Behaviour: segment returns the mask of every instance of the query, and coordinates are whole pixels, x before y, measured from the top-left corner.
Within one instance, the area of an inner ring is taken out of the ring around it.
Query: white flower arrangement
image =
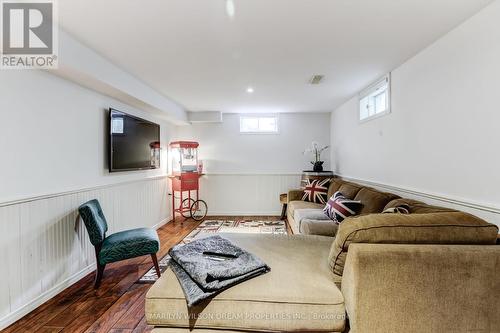
[[[314,155],[315,157],[315,161],[310,163],[313,164],[314,164],[318,162],[321,162],[321,153],[330,147],[327,145],[321,148],[319,148],[319,144],[317,142],[313,141],[310,148],[306,149],[303,153],[303,154],[310,153]]]

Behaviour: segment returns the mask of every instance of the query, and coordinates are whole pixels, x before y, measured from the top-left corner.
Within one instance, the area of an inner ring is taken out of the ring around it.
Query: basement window
[[[278,115],[244,115],[240,117],[240,133],[245,134],[278,134]]]
[[[390,75],[388,74],[361,92],[359,96],[359,117],[360,121],[366,121],[390,113]]]

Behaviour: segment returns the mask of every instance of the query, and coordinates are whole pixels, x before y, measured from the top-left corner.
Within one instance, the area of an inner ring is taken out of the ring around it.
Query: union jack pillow
[[[363,205],[360,201],[351,200],[346,198],[340,192],[336,192],[328,201],[323,211],[326,215],[336,223],[339,224],[346,218],[358,214],[361,209],[362,209]]]
[[[303,201],[313,202],[315,203],[326,204],[328,196],[328,190],[331,180],[329,178],[321,180],[309,180],[308,178],[304,191],[302,198]]]

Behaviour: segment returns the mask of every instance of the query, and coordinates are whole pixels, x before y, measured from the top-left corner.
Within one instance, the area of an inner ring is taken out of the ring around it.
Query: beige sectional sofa
[[[331,197],[336,191],[340,191],[347,198],[361,201],[363,204],[363,208],[357,217],[382,213],[385,209],[397,206],[404,203],[409,205],[411,214],[445,213],[458,211],[442,207],[432,206],[419,201],[408,199],[404,199],[394,194],[381,191],[355,183],[343,180],[340,178],[333,178],[328,191],[328,197]],[[324,205],[300,200],[304,190],[298,189],[289,191],[288,196],[287,220],[291,228],[294,233],[312,234],[332,236],[336,234],[338,227],[328,220],[306,219],[299,220],[295,218],[300,215],[300,211],[306,209],[322,209]],[[425,217],[425,215],[420,215],[420,217]]]
[[[176,333],[185,332],[213,333],[222,332],[350,332],[356,333],[427,332],[500,332],[500,246],[495,244],[499,228],[472,215],[445,208],[435,207],[336,179],[330,190],[340,189],[343,194],[364,201],[365,207],[360,216],[348,218],[336,230],[327,230],[322,224],[307,227],[322,231],[330,236],[308,235],[266,236],[261,235],[229,234],[223,235],[235,243],[262,258],[271,268],[271,272],[248,281],[222,292],[204,304],[188,309],[180,285],[171,270],[167,270],[148,292],[146,299],[146,315],[148,323],[155,326],[154,332]],[[411,214],[378,214],[385,208],[403,203],[410,204]],[[305,204],[294,199],[292,192],[288,215]]]

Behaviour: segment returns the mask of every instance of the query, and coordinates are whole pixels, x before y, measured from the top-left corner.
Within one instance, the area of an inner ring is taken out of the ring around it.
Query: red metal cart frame
[[[186,218],[191,217],[196,220],[204,218],[207,210],[206,203],[202,200],[199,199],[199,179],[203,174],[198,172],[198,168],[193,171],[183,171],[182,165],[179,171],[172,171],[172,175],[168,176],[171,180],[172,204],[173,219],[175,223],[177,213]],[[170,143],[169,147],[172,149],[176,148],[180,149],[189,148],[197,149],[199,145],[197,142],[187,141],[178,141]],[[193,216],[193,210],[198,211],[200,205],[204,205],[204,213],[202,217],[197,216]],[[176,204],[176,193],[180,194],[179,195],[178,207]],[[198,165],[197,152],[196,154],[196,166]],[[182,164],[182,155],[180,158],[180,164]]]

